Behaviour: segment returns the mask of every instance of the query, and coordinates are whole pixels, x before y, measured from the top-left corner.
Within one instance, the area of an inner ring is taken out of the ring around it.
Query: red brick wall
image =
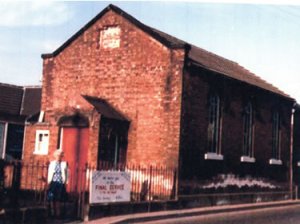
[[[39,124],[34,124],[36,125],[28,124],[25,127],[25,139],[24,144],[23,159],[25,162],[38,161],[48,161],[54,158],[52,158],[52,156],[55,149],[56,151],[57,145],[58,135],[58,127],[51,125],[48,123],[41,123]],[[49,147],[48,156],[43,156],[35,154],[34,153],[35,148],[36,132],[38,130],[49,130],[50,134],[49,133],[51,140],[49,143]]]
[[[184,50],[170,50],[154,39],[134,26],[125,19],[110,10],[99,20],[55,57],[44,59],[43,68],[42,108],[45,112],[45,122],[48,122],[51,130],[50,137],[50,151],[54,150],[57,144],[57,122],[60,116],[74,112],[74,108],[79,104],[80,111],[90,119],[89,161],[95,164],[97,159],[99,118],[94,113],[93,108],[80,95],[89,95],[105,99],[115,108],[123,113],[130,121],[127,156],[128,162],[147,164],[161,164],[169,166],[177,166],[179,147],[179,136],[182,71],[184,55]],[[104,49],[99,46],[99,33],[105,26],[117,25],[121,28],[120,41],[120,48]],[[25,159],[32,153],[30,143],[26,143]],[[27,142],[33,140],[28,133]],[[92,115],[97,118],[92,120]]]
[[[188,67],[185,72],[183,83],[182,130],[180,154],[181,160],[181,179],[190,179],[195,178],[199,180],[209,180],[219,174],[251,175],[257,177],[269,178],[275,181],[288,183],[289,171],[290,139],[290,121],[292,102],[284,99],[275,95],[251,86],[243,84],[237,81],[231,80],[203,69],[192,67]],[[208,95],[213,88],[220,93],[222,109],[222,145],[221,152],[225,158],[221,161],[213,160],[205,160],[203,155],[207,152],[208,122]],[[243,108],[248,99],[252,99],[255,110],[254,116],[255,122],[254,151],[255,163],[241,163],[240,159],[243,154]],[[284,165],[270,165],[269,161],[272,155],[272,111],[277,105],[281,109],[282,123],[281,132],[281,158]]]

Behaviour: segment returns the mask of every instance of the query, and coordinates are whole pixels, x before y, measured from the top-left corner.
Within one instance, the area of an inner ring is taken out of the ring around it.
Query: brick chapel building
[[[66,158],[73,168],[87,163],[97,166],[101,160],[113,163],[129,163],[145,165],[162,165],[179,168],[180,180],[209,180],[220,174],[232,174],[265,178],[275,183],[288,183],[291,177],[289,173],[291,133],[291,118],[294,99],[272,85],[261,79],[236,63],[185,42],[142,23],[114,5],[110,5],[52,53],[43,55],[43,74],[41,111],[38,122],[27,123],[26,130],[24,160],[39,159],[50,159],[54,150],[61,148],[65,151]]]

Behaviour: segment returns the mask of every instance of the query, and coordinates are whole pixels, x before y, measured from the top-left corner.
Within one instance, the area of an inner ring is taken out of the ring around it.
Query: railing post
[[[19,200],[18,200],[20,193],[19,191],[20,187],[20,163],[16,161],[13,161],[13,169],[12,186],[12,201],[13,205],[17,207],[19,203]]]
[[[152,183],[153,179],[152,181],[153,177],[152,178],[153,174],[153,168],[151,164],[150,167],[150,176],[149,191],[149,202],[152,198]]]
[[[84,168],[83,171],[82,176],[83,174],[82,180],[82,184],[83,188],[82,186],[81,199],[81,216],[82,220],[85,220],[85,216],[86,218],[88,214],[85,213],[87,213],[85,204],[87,203],[85,203],[86,197],[85,199],[86,190],[89,191],[89,189],[86,189],[87,183],[89,180],[90,176],[88,163],[86,163]]]
[[[47,193],[48,187],[48,168],[50,163],[48,160],[45,164],[44,162],[43,169],[44,169],[43,173],[45,173],[44,182],[43,190],[44,192],[44,199],[43,197],[44,206],[46,206],[47,202],[47,195],[48,191]]]
[[[173,186],[171,195],[171,199],[173,199],[178,200],[178,179],[177,170],[175,167],[173,170]]]

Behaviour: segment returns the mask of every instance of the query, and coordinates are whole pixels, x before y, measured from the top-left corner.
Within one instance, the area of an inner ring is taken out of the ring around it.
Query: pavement
[[[185,217],[214,214],[230,212],[251,210],[267,208],[287,206],[298,205],[300,204],[300,200],[283,200],[285,201],[267,202],[251,203],[247,204],[229,205],[225,205],[208,207],[194,208],[190,209],[172,210],[155,212],[145,213],[140,213],[124,215],[117,216],[105,217],[98,219],[89,221],[71,220],[62,220],[56,219],[48,220],[46,224],[119,224],[140,223],[148,221],[152,221],[172,218],[181,217]]]
[[[106,217],[95,220],[82,222],[78,221],[72,222],[62,222],[60,223],[76,224],[74,223],[95,224],[121,224],[136,223],[140,223],[148,221],[152,221],[172,218],[181,217],[195,216],[212,214],[238,211],[268,208],[283,206],[288,206],[300,204],[300,200],[283,200],[285,201],[269,202],[263,202],[247,204],[231,205],[227,205],[207,207],[187,209],[178,210],[162,211],[158,212],[144,213],[131,214],[118,216]]]

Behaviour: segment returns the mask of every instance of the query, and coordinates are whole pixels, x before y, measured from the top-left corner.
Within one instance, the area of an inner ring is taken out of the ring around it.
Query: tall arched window
[[[244,111],[243,122],[243,137],[244,135],[243,144],[243,156],[249,157],[252,158],[254,157],[253,148],[253,144],[254,138],[253,140],[254,134],[253,115],[253,107],[251,102],[248,102],[246,106]]]
[[[210,96],[209,101],[209,116],[208,135],[208,148],[209,152],[213,153],[220,154],[220,119],[221,115],[220,104],[220,97],[216,94],[214,94]]]
[[[272,159],[279,160],[280,160],[280,151],[281,133],[281,121],[280,115],[278,111],[277,111],[273,113],[272,118]]]

